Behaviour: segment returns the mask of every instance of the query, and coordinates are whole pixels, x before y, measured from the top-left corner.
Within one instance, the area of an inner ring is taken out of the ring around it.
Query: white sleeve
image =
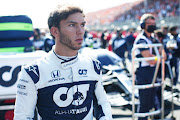
[[[112,120],[112,116],[111,107],[106,95],[102,82],[102,75],[100,75],[99,79],[96,85],[95,91],[96,99],[97,97],[98,110],[99,118],[97,119],[102,120]],[[103,113],[105,116],[102,116]]]
[[[23,67],[21,69],[20,75],[18,79],[17,85],[16,98],[14,114],[14,120],[33,120],[34,116],[34,111],[36,106],[37,100],[37,91],[34,83],[30,76],[29,76]]]

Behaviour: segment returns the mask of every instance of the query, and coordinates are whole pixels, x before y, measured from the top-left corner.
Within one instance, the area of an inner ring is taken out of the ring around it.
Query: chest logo
[[[59,75],[61,75],[59,70],[55,70],[51,72],[51,77],[53,78],[57,78],[61,76]]]
[[[89,91],[89,84],[83,84],[81,85],[75,85],[70,88],[64,87],[62,87],[56,90],[53,95],[53,99],[56,104],[60,107],[66,107],[70,105],[71,104],[77,106],[83,104],[83,103],[85,100],[87,96],[87,92]]]
[[[78,73],[80,74],[78,75],[87,75],[87,69],[79,69]]]

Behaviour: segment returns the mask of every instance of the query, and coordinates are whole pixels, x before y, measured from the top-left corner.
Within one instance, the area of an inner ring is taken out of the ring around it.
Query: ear
[[[51,30],[51,33],[55,38],[58,34],[59,36],[59,31],[57,27],[51,27],[50,32]]]

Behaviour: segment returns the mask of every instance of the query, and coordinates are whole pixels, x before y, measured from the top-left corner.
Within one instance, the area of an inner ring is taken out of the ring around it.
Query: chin
[[[74,47],[73,50],[78,50],[82,47],[81,46],[79,47]]]

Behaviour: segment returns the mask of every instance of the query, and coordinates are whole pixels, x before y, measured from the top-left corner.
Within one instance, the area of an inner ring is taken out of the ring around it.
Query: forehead
[[[149,18],[145,20],[147,21],[145,22],[155,22],[155,19]]]
[[[82,13],[78,12],[76,13],[74,13],[68,16],[67,19],[61,21],[64,22],[75,22],[80,23],[84,22],[84,15]]]

